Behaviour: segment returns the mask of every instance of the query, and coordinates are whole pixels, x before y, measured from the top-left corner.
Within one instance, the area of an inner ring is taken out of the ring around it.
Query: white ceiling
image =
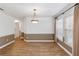
[[[68,6],[69,3],[0,3],[0,8],[3,8],[5,13],[7,13],[12,16],[15,17],[19,18],[23,18],[28,16],[32,16],[33,14],[33,9],[36,8],[37,10],[37,12],[38,16],[45,17],[50,16],[54,16],[55,15],[65,7]]]

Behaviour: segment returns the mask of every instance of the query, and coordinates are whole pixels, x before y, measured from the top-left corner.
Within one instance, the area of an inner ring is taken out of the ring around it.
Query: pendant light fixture
[[[36,10],[37,12],[37,9],[33,9],[33,13],[34,11],[33,16],[31,22],[34,23],[38,23],[39,21],[37,17]]]

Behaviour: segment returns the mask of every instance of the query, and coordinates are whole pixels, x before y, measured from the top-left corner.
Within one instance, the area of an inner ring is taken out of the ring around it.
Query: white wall
[[[54,32],[54,18],[52,17],[41,17],[39,18],[39,22],[40,23],[36,24],[31,23],[31,19],[32,20],[30,17],[27,17],[24,22],[24,29],[23,29],[26,34],[53,34]]]
[[[15,31],[14,26],[14,20],[11,16],[3,15],[5,14],[0,14],[0,37],[3,36],[11,34],[14,34],[14,29]]]

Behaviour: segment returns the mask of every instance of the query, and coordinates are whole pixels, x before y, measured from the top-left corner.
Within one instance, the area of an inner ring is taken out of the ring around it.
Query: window
[[[63,18],[59,19],[56,21],[56,35],[59,40],[63,41]]]

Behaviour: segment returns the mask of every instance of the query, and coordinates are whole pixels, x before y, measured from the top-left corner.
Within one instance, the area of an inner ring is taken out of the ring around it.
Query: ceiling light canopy
[[[33,16],[31,21],[32,23],[36,23],[36,25],[39,21],[36,13],[37,9],[33,9]]]

